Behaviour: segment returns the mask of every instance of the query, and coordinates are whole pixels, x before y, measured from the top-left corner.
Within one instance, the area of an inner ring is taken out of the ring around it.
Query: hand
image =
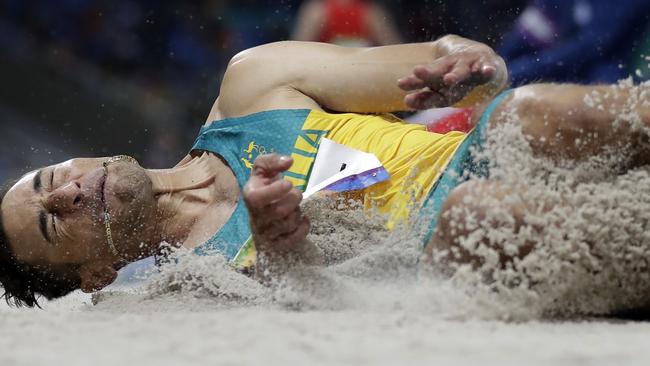
[[[495,88],[500,88],[505,82],[505,63],[492,49],[483,45],[472,45],[472,46],[457,48],[448,54],[437,59],[429,65],[418,65],[413,70],[413,74],[398,80],[398,86],[403,90],[409,92],[404,99],[404,103],[409,107],[415,109],[424,109],[449,106],[459,101],[477,86],[490,83],[496,83]]]
[[[303,194],[288,181],[281,179],[280,174],[290,168],[293,162],[290,157],[273,154],[267,154],[256,157],[251,175],[243,190],[243,197],[249,212],[251,229],[256,248],[261,253],[268,256],[278,254],[283,256],[298,248],[309,232],[310,223],[307,217],[303,216],[299,206]]]

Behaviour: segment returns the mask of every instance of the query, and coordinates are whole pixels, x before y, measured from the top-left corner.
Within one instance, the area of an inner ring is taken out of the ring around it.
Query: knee
[[[427,254],[430,258],[434,258],[434,253],[442,254],[445,258],[456,262],[469,263],[475,260],[468,250],[464,249],[462,243],[464,239],[471,235],[480,237],[485,224],[484,220],[487,215],[488,201],[495,197],[487,192],[493,189],[491,183],[483,181],[470,181],[460,185],[451,192],[444,202],[438,214],[436,232],[427,246]]]
[[[523,220],[524,208],[515,190],[493,181],[474,180],[463,183],[452,191],[443,204],[439,214],[437,229],[440,235],[447,243],[457,245],[461,239],[478,231],[482,231],[495,226],[510,226],[514,227]]]
[[[470,181],[454,189],[445,200],[440,210],[437,214],[437,219],[435,233],[433,237],[426,244],[424,254],[424,262],[432,265],[441,264],[448,261],[468,263],[471,259],[466,256],[460,259],[458,254],[466,254],[465,252],[459,253],[457,247],[458,239],[467,231],[462,223],[455,219],[459,212],[465,210],[464,203],[465,197],[465,192],[469,190]],[[438,267],[438,270],[445,269]],[[452,256],[452,251],[456,254]]]
[[[479,189],[482,189],[480,182],[474,181],[469,181],[455,188],[449,195],[444,202],[438,215],[437,228],[437,232],[440,239],[449,244],[456,242],[458,237],[466,235],[474,227],[468,221],[480,214],[480,208],[476,203],[476,196]]]
[[[511,260],[514,256],[521,257],[528,253],[531,249],[521,247],[517,253],[510,253],[505,249],[507,242],[498,242],[500,238],[508,238],[504,233],[515,235],[524,222],[526,207],[516,190],[490,181],[469,181],[459,186],[452,191],[444,203],[439,214],[436,233],[427,247],[427,257],[432,258],[438,257],[450,262],[471,264],[475,267],[481,266],[485,259],[484,253],[487,248],[497,254],[501,263]],[[499,235],[492,235],[495,230],[499,230]]]

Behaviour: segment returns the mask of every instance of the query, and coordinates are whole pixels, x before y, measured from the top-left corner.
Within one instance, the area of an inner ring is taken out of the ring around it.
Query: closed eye
[[[51,170],[50,185],[50,191],[54,190],[53,189],[53,187],[54,173],[55,169],[53,169]]]
[[[56,238],[58,238],[58,234],[56,222],[56,215],[54,214],[51,215],[52,228],[55,235],[54,236],[54,241],[56,244]]]

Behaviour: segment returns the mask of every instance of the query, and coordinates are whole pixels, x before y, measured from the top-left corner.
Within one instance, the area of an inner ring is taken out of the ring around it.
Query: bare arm
[[[265,110],[287,108],[322,108],[342,112],[377,113],[449,105],[459,99],[474,86],[487,83],[504,84],[506,76],[505,63],[486,45],[455,36],[447,36],[433,42],[366,48],[348,48],[328,44],[304,42],[281,42],[260,46],[243,52],[234,57],[225,74],[217,107],[221,117],[239,116]]]

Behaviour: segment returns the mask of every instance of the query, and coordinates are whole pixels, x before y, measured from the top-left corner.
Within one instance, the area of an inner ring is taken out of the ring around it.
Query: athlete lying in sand
[[[413,198],[436,211],[430,220],[432,229],[441,210],[464,204],[481,214],[481,200],[461,201],[466,192],[486,190],[499,182],[486,181],[461,183],[452,172],[470,168],[469,147],[480,145],[482,132],[499,122],[502,111],[518,110],[522,127],[535,152],[557,158],[584,159],[609,147],[615,147],[639,140],[641,135],[625,124],[612,131],[613,115],[586,106],[582,99],[593,90],[609,91],[612,86],[532,85],[499,94],[507,80],[504,62],[487,46],[451,35],[434,42],[363,49],[353,49],[317,43],[282,42],[254,48],[234,57],[224,77],[221,92],[189,155],[173,168],[165,170],[145,170],[130,159],[76,159],[28,173],[9,189],[1,202],[0,279],[8,299],[33,307],[39,295],[54,299],[80,287],[85,292],[97,291],[113,282],[119,269],[128,263],[160,252],[160,242],[174,243],[205,253],[215,250],[240,265],[251,259],[251,235],[258,255],[269,260],[257,263],[257,270],[291,253],[301,252],[310,224],[298,208],[321,140],[326,138],[355,149],[375,153],[391,177],[366,188],[361,195],[366,205],[377,205],[392,224],[408,218],[408,198]],[[405,124],[389,115],[368,114],[447,106],[462,100],[473,88],[472,97],[464,100],[474,109],[466,110],[474,132],[453,131],[443,134],[427,132],[422,125]],[[464,230],[453,229],[443,216],[429,250],[451,247]],[[650,124],[650,108],[639,105],[637,111],[645,124]],[[501,198],[510,190],[506,187],[488,190]],[[520,214],[520,207],[512,203],[514,217]],[[644,164],[642,153],[631,164]],[[610,103],[622,103],[624,96]]]

